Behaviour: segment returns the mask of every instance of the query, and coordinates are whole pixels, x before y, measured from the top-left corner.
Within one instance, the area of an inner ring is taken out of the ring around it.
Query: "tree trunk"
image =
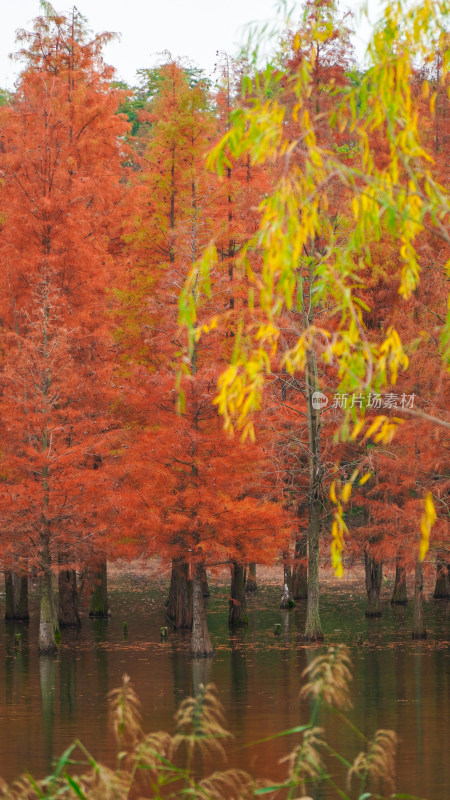
[[[193,585],[193,619],[191,645],[191,654],[196,657],[209,657],[214,655],[207,625],[206,607],[202,589],[202,564],[198,562],[195,566]]]
[[[436,564],[436,580],[433,598],[436,599],[450,599],[450,564],[446,562],[445,558],[439,558],[438,556]]]
[[[5,619],[19,621],[29,621],[28,595],[28,575],[19,575],[8,570],[5,574]]]
[[[406,570],[405,566],[401,566],[397,558],[396,565],[395,582],[391,601],[391,605],[407,605]]]
[[[280,609],[292,609],[295,605],[291,592],[291,582],[292,578],[291,574],[291,570],[287,560],[284,560],[283,571],[283,591],[282,598],[280,604]]]
[[[367,617],[381,617],[382,613],[380,607],[380,594],[382,578],[382,562],[376,562],[366,549],[365,554],[365,574],[367,597],[367,605],[365,615]]]
[[[106,559],[102,559],[93,572],[93,591],[90,604],[89,617],[106,618],[109,616],[109,612],[107,586],[107,563]]]
[[[60,627],[80,627],[80,619],[78,611],[78,597],[76,571],[69,569],[59,570],[58,580],[59,592],[59,612],[58,614]]]
[[[246,576],[245,585],[245,591],[248,593],[252,593],[257,591],[257,581],[256,566],[256,562],[251,562],[248,566],[248,571]]]
[[[203,566],[202,579],[202,591],[205,598],[211,597],[210,596],[210,592],[209,588],[207,575],[206,566]]]
[[[305,641],[320,641],[324,638],[321,626],[319,602],[319,540],[322,505],[320,499],[321,484],[323,468],[321,463],[320,440],[320,409],[313,406],[313,394],[319,390],[318,381],[317,364],[315,352],[311,347],[307,354],[306,369],[305,373],[307,393],[307,415],[309,450],[308,530],[308,589],[305,634]]]
[[[426,638],[427,634],[424,623],[423,608],[423,566],[421,561],[417,558],[415,572],[415,587],[413,624],[412,637],[419,639]]]
[[[50,559],[48,543],[44,543],[41,552],[41,559],[43,571],[40,578],[40,614],[39,637],[38,649],[39,655],[53,655],[57,653],[56,636],[58,629],[57,619],[54,595],[52,575],[50,567]]]
[[[189,577],[189,564],[181,559],[173,559],[172,566],[171,580],[166,614],[173,623],[174,627],[178,629],[192,629],[192,581]],[[202,592],[203,590],[203,579],[202,581]]]
[[[178,575],[177,566],[178,562],[174,559],[172,559],[171,574],[168,596],[166,603],[166,616],[171,620],[175,620],[176,614],[176,607],[177,585]]]
[[[16,620],[17,604],[17,593],[16,589],[17,577],[16,573],[9,571],[5,571],[4,575],[5,581],[5,620]]]
[[[297,530],[295,544],[295,548],[294,563],[292,577],[292,592],[294,600],[303,599],[307,599],[308,593],[308,581],[307,558],[307,537],[305,532]]]
[[[29,616],[28,591],[28,575],[21,575],[19,578],[19,590],[17,606],[17,614],[16,619],[20,621],[28,621],[30,617]]]
[[[245,613],[246,609],[245,584],[244,575],[244,566],[236,562],[232,562],[231,581],[231,595],[229,603],[229,614],[228,623],[229,627],[241,627],[246,625],[246,617]]]

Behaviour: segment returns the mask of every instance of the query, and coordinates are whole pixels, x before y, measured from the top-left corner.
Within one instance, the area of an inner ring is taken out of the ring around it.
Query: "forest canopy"
[[[108,560],[156,556],[173,565],[168,614],[178,627],[192,628],[192,653],[211,655],[203,592],[206,570],[229,564],[232,573],[229,625],[244,624],[246,570],[253,563],[283,562],[287,604],[291,593],[307,593],[306,639],[321,640],[318,575],[321,536],[331,528],[331,545],[321,549],[339,576],[346,558],[364,557],[369,579],[369,614],[378,614],[379,565],[386,560],[414,573],[419,587],[425,558],[448,566],[448,370],[450,358],[449,251],[449,41],[446,0],[388,3],[373,34],[364,68],[356,67],[351,44],[351,17],[341,14],[333,0],[307,0],[266,66],[222,53],[216,84],[176,57],[140,70],[137,87],[127,87],[102,58],[112,33],[93,35],[77,9],[61,15],[47,2],[31,30],[18,33],[22,70],[14,92],[0,95],[0,331],[2,356],[0,382],[2,561],[6,570],[40,575],[40,652],[55,652],[57,624],[77,624],[77,573],[85,563],[100,587]],[[59,575],[59,609],[55,605],[53,574]]]

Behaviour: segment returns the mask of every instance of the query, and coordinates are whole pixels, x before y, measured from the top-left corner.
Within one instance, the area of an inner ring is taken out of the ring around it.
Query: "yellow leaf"
[[[348,501],[351,495],[352,486],[351,483],[346,483],[343,488],[342,493],[342,498],[344,502]]]
[[[428,492],[425,499],[425,509],[420,521],[421,539],[419,550],[419,557],[420,561],[423,561],[428,551],[431,531],[437,517],[431,492]]]
[[[433,499],[431,492],[428,492],[426,497],[425,504],[425,513],[427,518],[430,522],[431,525],[433,525],[437,517],[434,504]]]
[[[364,425],[365,420],[363,419],[361,420],[360,420],[356,423],[351,435],[351,440],[355,440],[360,432]]]
[[[385,422],[387,418],[385,416],[381,415],[376,417],[372,424],[367,431],[364,438],[367,439],[375,433],[377,432],[381,425]]]
[[[339,578],[342,578],[344,573],[342,561],[340,560],[335,569],[335,576]]]
[[[332,502],[336,504],[337,503],[337,499],[335,491],[335,483],[334,481],[331,485],[330,490],[330,498],[332,501]]]

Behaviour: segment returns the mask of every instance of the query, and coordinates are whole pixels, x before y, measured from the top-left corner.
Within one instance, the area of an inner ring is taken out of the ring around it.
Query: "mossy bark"
[[[248,566],[248,571],[246,576],[245,587],[245,591],[248,593],[252,593],[257,591],[257,581],[256,566],[256,562],[251,562]]]
[[[166,613],[168,617],[172,622],[175,628],[180,629],[192,629],[193,603],[193,592],[192,581],[189,577],[189,564],[181,559],[173,559],[170,586]],[[204,587],[202,574],[202,593]]]
[[[107,618],[109,614],[107,583],[107,563],[106,559],[102,559],[97,565],[92,572],[93,590],[90,605],[89,616],[97,618]]]
[[[393,592],[391,600],[391,605],[406,605],[407,603],[406,569],[403,565],[399,564],[397,559],[396,567],[395,580]]]
[[[436,564],[436,581],[433,595],[434,599],[450,599],[450,565],[445,558],[438,558]]]
[[[39,635],[38,649],[39,655],[54,655],[57,653],[56,636],[58,630],[58,626],[52,576],[48,542],[45,542],[41,550],[41,563],[43,570],[40,579],[40,612]]]
[[[194,570],[193,589],[193,619],[191,643],[191,654],[196,657],[210,657],[214,655],[214,651],[211,642],[207,624],[206,604],[202,589],[202,563],[197,563]]]
[[[292,574],[292,594],[294,600],[307,599],[308,593],[307,544],[307,536],[305,531],[298,530],[296,535],[295,546],[294,562]]]
[[[80,627],[80,619],[78,611],[78,596],[76,572],[72,569],[64,569],[59,571],[58,578],[59,597],[58,612],[59,623],[60,627]]]
[[[380,595],[382,579],[382,562],[376,562],[372,555],[366,549],[365,554],[365,578],[367,598],[367,604],[365,614],[366,617],[374,618],[382,616],[380,605]]]
[[[426,638],[427,634],[424,621],[423,596],[423,566],[421,561],[417,558],[415,570],[415,584],[414,607],[412,638],[422,639]]]
[[[232,562],[231,573],[231,594],[229,604],[229,612],[228,623],[229,627],[241,627],[246,625],[246,617],[245,613],[246,609],[245,583],[244,576],[244,565],[240,564],[236,562]]]

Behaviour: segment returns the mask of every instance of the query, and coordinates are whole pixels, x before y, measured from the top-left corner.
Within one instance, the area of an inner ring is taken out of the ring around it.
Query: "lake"
[[[169,631],[168,641],[160,642],[160,625],[165,624],[164,605],[168,585],[152,584],[144,574],[128,574],[110,579],[110,620],[90,620],[84,616],[81,631],[64,631],[58,658],[37,658],[37,595],[31,591],[30,607],[32,619],[29,625],[8,623],[0,624],[0,775],[8,781],[27,770],[39,778],[50,770],[52,761],[78,736],[97,759],[113,764],[114,744],[108,722],[107,692],[120,685],[122,674],[128,673],[141,700],[144,730],[173,729],[173,715],[178,705],[200,682],[211,681],[216,684],[234,740],[229,750],[231,764],[277,781],[285,776],[285,766],[277,762],[294,745],[294,736],[252,746],[252,742],[307,721],[308,708],[298,698],[304,668],[320,648],[304,647],[300,640],[305,618],[305,604],[301,602],[290,612],[280,612],[281,586],[263,586],[248,602],[248,628],[233,634],[227,628],[228,586],[212,584],[207,616],[216,654],[213,661],[192,662],[189,656],[189,635]],[[352,699],[354,707],[348,716],[368,737],[378,728],[394,728],[400,739],[397,763],[397,791],[435,800],[448,796],[450,784],[450,602],[428,600],[425,610],[428,640],[411,640],[412,604],[394,609],[389,604],[391,585],[387,581],[383,588],[383,618],[365,620],[363,584],[348,587],[326,585],[321,596],[322,621],[327,644],[343,642],[350,646],[353,665]],[[321,722],[326,728],[330,744],[352,760],[360,746],[354,734],[330,713]],[[21,646],[15,646],[15,631],[23,633]],[[274,636],[274,623],[281,622],[281,636]],[[364,645],[357,645],[357,633],[362,632]],[[124,640],[123,621],[128,622],[128,635]],[[320,797],[334,797],[327,787]]]

